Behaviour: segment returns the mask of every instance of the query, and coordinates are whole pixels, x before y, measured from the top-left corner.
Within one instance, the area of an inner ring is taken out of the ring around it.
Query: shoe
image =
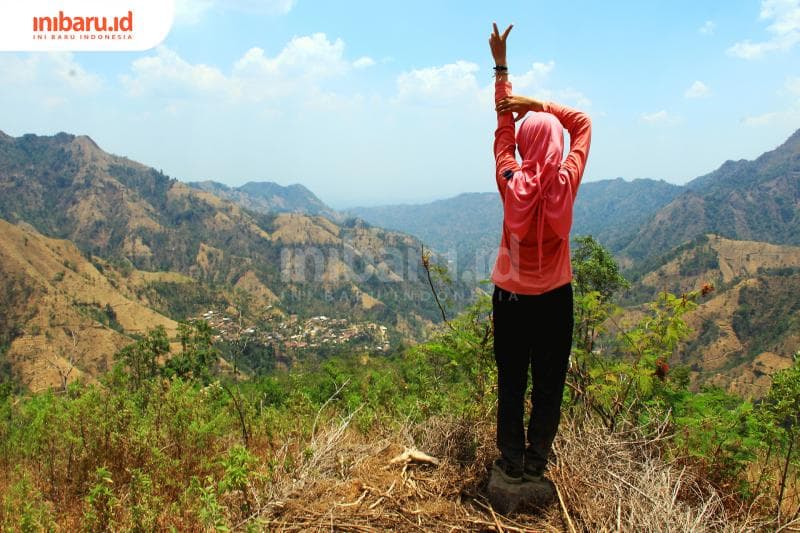
[[[503,458],[501,457],[494,461],[492,468],[492,473],[497,475],[504,481],[509,484],[520,484],[523,480],[523,473],[522,468],[516,467]]]
[[[543,469],[530,469],[526,468],[523,473],[522,477],[524,481],[529,482],[541,482],[544,478],[544,473]]]

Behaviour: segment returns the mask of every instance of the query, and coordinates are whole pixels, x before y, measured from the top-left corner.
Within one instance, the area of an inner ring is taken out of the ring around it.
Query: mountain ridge
[[[187,185],[194,188],[207,191],[232,201],[247,209],[260,213],[298,213],[310,215],[321,215],[335,222],[340,223],[344,221],[344,216],[321,201],[315,194],[302,184],[296,183],[284,186],[272,181],[250,181],[240,186],[230,186],[211,180],[195,182],[188,182]]]
[[[699,235],[712,232],[733,239],[762,241],[778,244],[800,244],[800,129],[779,146],[753,160],[726,161],[717,169],[688,183],[684,192],[656,213],[653,217],[623,249],[621,254],[634,259],[644,259],[686,242]]]
[[[350,208],[347,213],[363,218],[369,223],[409,233],[419,238],[427,245],[447,255],[458,271],[480,277],[488,275],[493,265],[502,226],[502,204],[496,192],[481,193],[462,193],[453,197],[424,204],[398,204],[379,206]],[[677,195],[681,187],[659,180],[645,179],[627,180],[617,178],[583,183],[579,190],[574,209],[573,235],[589,234],[614,251],[620,250],[633,238],[635,227]],[[456,226],[459,232],[451,231]]]
[[[420,243],[410,236],[373,227],[355,220],[341,226],[322,216],[293,213],[257,213],[211,193],[197,189],[133,160],[104,152],[90,138],[61,133],[54,136],[26,135],[18,138],[8,137],[0,141],[0,217],[13,223],[28,222],[45,235],[72,240],[83,252],[108,259],[125,259],[139,270],[180,272],[205,283],[235,285],[242,277],[254,278],[266,289],[261,293],[277,295],[288,312],[309,312],[327,301],[325,314],[346,314],[394,323],[407,311],[422,324],[439,316],[417,257]]]

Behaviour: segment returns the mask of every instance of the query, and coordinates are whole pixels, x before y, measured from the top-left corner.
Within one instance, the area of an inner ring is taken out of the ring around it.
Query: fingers
[[[509,111],[509,110],[513,111],[514,109],[513,102],[508,96],[499,101],[496,105],[496,111],[501,112]]]
[[[513,27],[513,24],[512,24],[508,26],[508,27],[504,32],[501,37],[503,41],[507,41],[506,40],[510,32]],[[495,23],[495,31],[497,31],[497,28]]]
[[[499,38],[500,36],[498,28],[496,22],[493,22],[493,35],[498,37]]]

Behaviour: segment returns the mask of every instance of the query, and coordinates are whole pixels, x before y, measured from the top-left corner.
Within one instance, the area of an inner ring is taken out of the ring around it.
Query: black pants
[[[570,283],[540,295],[520,295],[506,291],[496,286],[493,295],[494,351],[498,374],[497,444],[503,458],[517,467],[522,467],[524,462],[526,470],[543,470],[560,421],[560,410],[572,341],[573,318],[573,291]],[[527,431],[528,444],[526,449],[523,420],[524,402],[529,366],[532,374],[532,410]]]

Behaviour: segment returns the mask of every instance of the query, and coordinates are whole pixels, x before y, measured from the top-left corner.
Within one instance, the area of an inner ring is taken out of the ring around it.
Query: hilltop
[[[2,279],[7,301],[0,312],[8,315],[0,339],[0,362],[25,384],[38,388],[59,384],[58,369],[72,367],[70,378],[98,376],[107,369],[112,355],[136,334],[161,323],[172,333],[176,323],[212,310],[258,328],[261,350],[249,355],[250,368],[270,367],[277,360],[292,361],[301,347],[317,345],[310,319],[328,315],[336,327],[318,336],[332,346],[353,337],[378,346],[394,346],[404,340],[421,338],[432,323],[442,318],[431,294],[421,260],[421,243],[409,235],[374,227],[362,221],[335,216],[305,188],[250,184],[239,189],[234,201],[189,186],[150,167],[104,151],[89,137],[60,133],[53,136],[0,136],[0,219],[5,229],[4,238],[28,242],[29,247],[11,246],[0,257],[0,269],[9,275]],[[58,248],[35,275],[23,266],[55,245],[32,246],[49,238],[59,240]],[[456,283],[452,292],[455,310],[474,299],[474,288]],[[291,321],[291,333],[277,331],[281,321]],[[205,186],[225,196],[223,187]],[[62,355],[68,351],[82,354],[80,358]],[[93,321],[106,321],[104,327],[92,327]],[[315,205],[319,214],[307,213]]]
[[[681,194],[657,212],[622,250],[623,255],[639,260],[662,254],[670,249],[705,233],[713,233],[733,239],[760,241],[778,244],[800,244],[800,129],[780,146],[751,161],[727,161],[716,170],[688,183]]]
[[[323,216],[336,223],[343,223],[346,217],[341,213],[329,207],[323,202],[311,191],[301,184],[295,184],[284,186],[277,183],[268,181],[248,182],[238,187],[232,187],[210,180],[198,182],[188,182],[189,186],[212,193],[218,196],[232,201],[249,210],[260,213],[297,213]]]

